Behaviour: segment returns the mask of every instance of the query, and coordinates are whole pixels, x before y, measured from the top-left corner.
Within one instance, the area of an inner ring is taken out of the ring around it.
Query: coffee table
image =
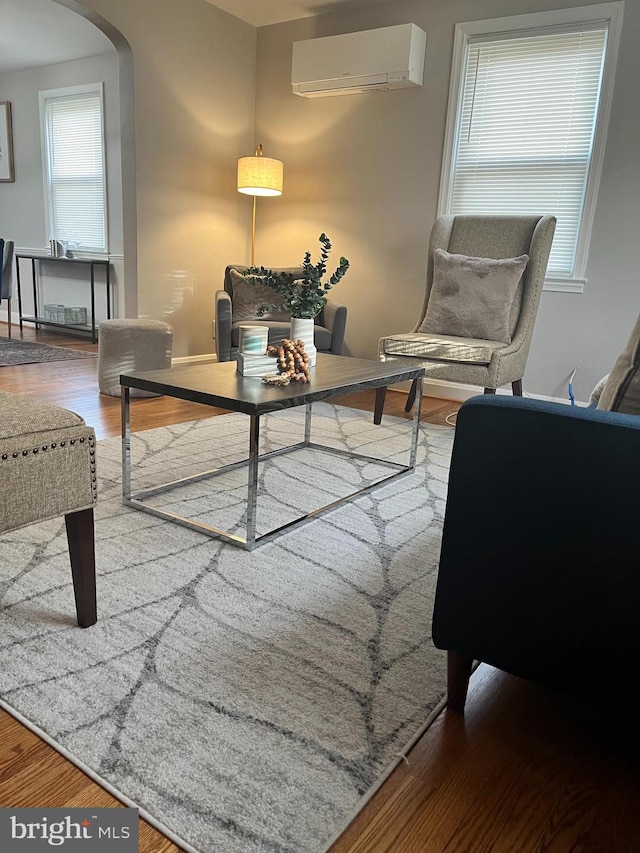
[[[348,357],[319,354],[309,384],[293,383],[283,387],[266,385],[259,377],[242,376],[237,370],[235,362],[179,365],[168,369],[129,373],[120,375],[121,388],[123,499],[124,504],[183,525],[249,550],[322,513],[394,479],[415,471],[424,370],[408,361],[385,363]],[[249,415],[249,455],[248,459],[132,494],[131,432],[130,425],[130,392],[132,387]],[[265,460],[301,448],[308,448],[351,458],[376,462],[390,470],[388,474],[367,485],[261,535],[256,534],[256,517],[258,494],[258,465]],[[312,403],[337,396],[416,379],[417,391],[411,434],[409,460],[407,465],[311,442]],[[194,481],[216,476],[243,466],[248,468],[247,489],[246,537],[177,515],[145,501],[154,496]],[[305,405],[304,440],[270,452],[259,453],[260,419],[265,414]]]

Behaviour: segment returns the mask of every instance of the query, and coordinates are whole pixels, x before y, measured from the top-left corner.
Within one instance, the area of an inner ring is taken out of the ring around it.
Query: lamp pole
[[[251,267],[255,266],[255,239],[256,217],[256,208],[257,196],[253,194],[252,219],[251,246]]]

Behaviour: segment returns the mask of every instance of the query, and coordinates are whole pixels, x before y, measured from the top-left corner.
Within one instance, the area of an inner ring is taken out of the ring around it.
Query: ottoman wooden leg
[[[80,627],[86,628],[96,623],[97,617],[95,562],[94,521],[94,515],[93,508],[89,508],[65,515],[65,519],[75,598],[78,623]]]

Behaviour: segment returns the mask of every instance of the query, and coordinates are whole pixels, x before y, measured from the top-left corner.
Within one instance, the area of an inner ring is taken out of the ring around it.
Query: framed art
[[[13,155],[12,131],[11,112],[11,104],[7,101],[0,101],[0,182],[11,182],[15,181]]]

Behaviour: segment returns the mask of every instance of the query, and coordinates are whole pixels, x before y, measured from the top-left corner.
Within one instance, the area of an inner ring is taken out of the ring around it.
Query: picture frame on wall
[[[0,101],[0,182],[13,182],[15,179],[13,153],[12,126],[11,115],[11,104],[7,101]]]

